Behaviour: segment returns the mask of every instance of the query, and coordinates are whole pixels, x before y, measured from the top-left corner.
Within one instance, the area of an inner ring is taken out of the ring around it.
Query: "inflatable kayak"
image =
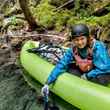
[[[88,81],[81,79],[80,78],[73,75],[69,73],[63,73],[63,74],[59,76],[57,80],[54,84],[50,85],[50,90],[57,95],[69,103],[81,109],[82,110],[110,110],[110,89],[109,87],[105,87]],[[40,42],[29,41],[27,42],[26,42],[22,48],[20,55],[20,58],[21,64],[28,73],[30,75],[35,79],[42,84],[44,84],[49,75],[51,71],[54,67],[55,66],[51,64],[44,59],[37,55],[32,53],[27,52],[27,49],[29,49],[33,48],[38,47],[39,43]]]

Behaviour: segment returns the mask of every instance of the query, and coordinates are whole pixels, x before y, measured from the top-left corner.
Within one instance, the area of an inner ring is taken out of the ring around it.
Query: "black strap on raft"
[[[54,44],[50,43],[51,44],[39,44],[39,47],[26,50],[29,51],[27,52],[38,54],[44,57],[45,58],[50,59],[54,59],[55,63],[56,63],[60,60],[63,55],[65,51],[64,49],[59,46],[58,46]]]
[[[51,53],[55,55],[58,59],[60,59],[59,56],[54,52],[56,51],[46,50],[41,50],[38,48],[32,48],[34,49],[29,49],[28,52],[33,53]]]

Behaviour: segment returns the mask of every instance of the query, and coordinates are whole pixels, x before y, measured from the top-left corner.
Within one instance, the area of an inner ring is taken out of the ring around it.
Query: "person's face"
[[[76,47],[80,48],[80,49],[85,47],[87,44],[87,38],[84,36],[79,36],[81,37],[77,37],[72,40],[72,41],[75,45]]]

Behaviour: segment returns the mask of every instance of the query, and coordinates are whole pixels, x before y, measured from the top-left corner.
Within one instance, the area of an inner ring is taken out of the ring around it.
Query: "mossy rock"
[[[67,0],[51,0],[50,3],[55,6],[57,6],[57,7],[62,5],[67,2],[69,1]]]

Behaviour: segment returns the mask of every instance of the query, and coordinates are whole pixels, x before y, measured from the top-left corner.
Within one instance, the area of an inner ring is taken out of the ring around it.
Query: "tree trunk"
[[[19,3],[22,10],[24,14],[25,18],[28,22],[30,27],[32,30],[36,28],[39,28],[40,27],[37,23],[32,15],[28,6],[28,0],[19,0]]]

